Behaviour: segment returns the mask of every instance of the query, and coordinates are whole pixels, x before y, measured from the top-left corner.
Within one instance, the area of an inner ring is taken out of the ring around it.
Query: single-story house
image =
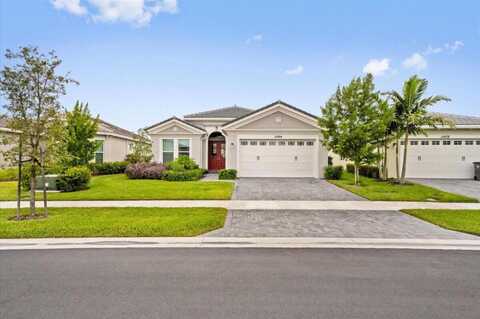
[[[239,177],[323,177],[324,168],[327,164],[328,154],[320,139],[320,129],[317,122],[317,116],[313,115],[282,101],[277,101],[268,105],[255,110],[237,106],[227,107],[186,115],[182,118],[172,117],[150,126],[146,130],[151,137],[155,162],[168,162],[182,155],[187,155],[194,159],[200,166],[211,171],[217,171],[225,168],[236,169]]]
[[[126,155],[130,153],[133,149],[134,142],[137,137],[136,134],[127,130],[107,122],[100,120],[97,133],[95,139],[100,141],[100,145],[95,155],[95,162],[99,163],[108,162],[121,161],[125,160]],[[12,134],[11,130],[6,127],[6,121],[4,118],[0,118],[0,134]],[[0,167],[5,167],[11,165],[2,157],[0,152]],[[0,151],[7,151],[11,146],[0,143]]]
[[[454,123],[454,127],[445,126],[434,129],[427,129],[427,136],[420,135],[410,137],[407,153],[407,169],[406,174],[407,178],[439,178],[462,179],[472,179],[474,175],[474,167],[472,163],[480,160],[480,117],[468,116],[440,113],[430,113],[435,115],[440,116]],[[389,151],[388,158],[388,169],[390,177],[396,177],[396,172],[395,147],[392,146]],[[402,166],[404,142],[400,141],[400,168]]]
[[[132,132],[107,122],[100,120],[97,134],[95,139],[100,142],[100,147],[97,149],[95,157],[95,162],[100,163],[107,162],[124,161],[127,155],[133,151],[134,142],[138,136]]]

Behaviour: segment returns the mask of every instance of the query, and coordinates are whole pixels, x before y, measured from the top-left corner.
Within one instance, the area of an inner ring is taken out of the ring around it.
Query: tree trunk
[[[36,180],[35,182],[36,173],[35,171],[36,169],[34,160],[32,160],[31,170],[30,179],[31,177],[30,184],[30,214],[33,216],[35,216],[36,212],[35,207],[35,196]]]
[[[409,136],[408,138],[408,133],[406,133],[404,141],[404,149],[403,158],[402,171],[400,183],[403,184],[405,184],[405,180],[407,164],[407,155]]]
[[[398,181],[400,177],[399,160],[399,143],[400,143],[398,135],[397,134],[396,141],[396,151],[395,149],[396,155],[396,175],[397,181]]]
[[[388,180],[388,172],[387,166],[388,162],[387,157],[388,148],[387,141],[386,139],[384,146],[384,150],[383,167],[383,180]]]
[[[22,178],[22,159],[23,161],[22,154],[22,141],[20,137],[19,140],[19,150],[18,173],[17,192],[17,206],[16,217],[18,221],[20,219],[21,209],[21,190],[22,184],[21,186]]]
[[[45,174],[45,154],[43,148],[40,153],[41,157],[41,172],[42,176],[43,192],[43,196],[44,212],[44,216],[47,217],[48,217],[47,197],[47,190]]]
[[[356,163],[354,163],[354,184],[357,185],[359,184],[359,165]]]

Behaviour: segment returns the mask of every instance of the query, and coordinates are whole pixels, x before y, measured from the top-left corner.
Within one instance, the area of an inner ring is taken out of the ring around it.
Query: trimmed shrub
[[[61,175],[57,180],[57,188],[64,192],[71,192],[80,190],[87,189],[91,178],[91,173],[89,168],[84,166],[78,166],[76,167],[72,167],[67,169],[64,174]]]
[[[378,167],[373,165],[361,165],[359,168],[359,173],[362,177],[363,176],[376,179],[379,178],[380,174]],[[349,174],[350,173],[354,174],[354,165],[350,163],[346,165],[346,170]]]
[[[146,155],[148,156],[137,154],[139,153],[131,153],[126,155],[125,161],[131,164],[142,163],[148,163],[152,161],[153,155]]]
[[[237,175],[237,170],[233,169],[222,169],[224,170],[220,170],[219,175],[219,179],[222,180],[232,180],[236,179]]]
[[[354,174],[355,168],[354,164],[350,163],[346,164],[346,171],[349,173]]]
[[[173,161],[166,164],[168,170],[180,171],[185,170],[189,170],[198,169],[199,167],[197,163],[192,159],[187,156],[181,156],[179,157]]]
[[[18,168],[14,167],[7,167],[9,168],[4,168],[0,169],[0,181],[14,181],[18,179]]]
[[[327,166],[324,171],[324,175],[326,179],[334,180],[338,180],[342,177],[343,171],[343,166]]]
[[[359,169],[359,174],[366,177],[373,178],[377,179],[380,176],[378,167],[377,166],[369,165],[361,165]]]
[[[125,173],[125,171],[129,163],[125,161],[121,161],[123,162],[118,162],[96,163],[91,163],[87,166],[91,169],[92,175],[104,175],[121,174]]]
[[[137,163],[128,165],[125,171],[126,174],[129,179],[162,179],[164,173],[166,169],[164,165],[155,163]]]
[[[204,174],[205,170],[204,169],[196,168],[198,169],[182,170],[167,170],[165,171],[163,176],[164,180],[171,181],[195,181],[200,179]]]

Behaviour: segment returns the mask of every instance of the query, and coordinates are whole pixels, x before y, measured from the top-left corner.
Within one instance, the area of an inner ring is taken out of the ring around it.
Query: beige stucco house
[[[99,163],[119,161],[124,161],[127,154],[128,154],[132,151],[134,142],[137,136],[136,134],[127,130],[107,122],[100,120],[97,134],[95,139],[101,142],[101,144],[95,155],[95,162]],[[7,128],[5,119],[0,119],[0,134],[13,134],[10,129]],[[5,167],[11,165],[2,157],[0,152],[0,167]],[[0,144],[0,151],[5,151],[9,149],[9,145]]]
[[[153,146],[154,160],[158,162],[168,162],[182,155],[187,155],[194,159],[200,166],[211,171],[217,171],[224,168],[237,169],[239,177],[323,177],[323,171],[327,163],[328,154],[320,139],[320,130],[317,123],[317,117],[282,101],[278,101],[255,110],[234,106],[186,115],[182,119],[173,117],[153,125],[145,129],[152,139]]]
[[[433,128],[427,129],[427,136],[419,135],[410,137],[407,154],[407,169],[406,174],[407,178],[437,178],[460,179],[472,179],[474,175],[474,169],[473,162],[480,162],[480,117],[467,116],[441,113],[431,113],[435,115],[441,116],[455,124],[454,127],[445,126],[434,129]],[[389,150],[388,159],[388,169],[390,177],[396,177],[396,171],[395,148],[393,144]],[[402,165],[404,142],[402,141],[399,146],[400,148],[400,167]]]

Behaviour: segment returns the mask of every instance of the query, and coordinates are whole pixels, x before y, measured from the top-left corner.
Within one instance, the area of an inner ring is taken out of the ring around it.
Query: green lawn
[[[424,209],[422,210],[403,210],[403,212],[439,226],[448,229],[472,234],[480,236],[480,210],[442,210]]]
[[[329,180],[329,182],[367,199],[377,201],[427,201],[450,202],[479,202],[476,199],[456,194],[446,192],[430,187],[418,184],[411,183],[404,185],[395,184],[388,182],[381,181],[365,177],[360,177],[361,186],[354,185],[354,178],[352,174],[344,172],[341,180]]]
[[[60,237],[164,237],[195,236],[223,227],[227,210],[222,208],[131,208],[49,208],[49,218],[43,219],[25,220],[21,221],[7,220],[16,213],[14,209],[6,209],[0,210],[0,238],[35,238]],[[29,213],[25,209],[24,214]]]
[[[230,199],[233,190],[234,184],[230,182],[218,182],[214,181],[204,182],[200,181],[188,182],[171,182],[159,180],[130,180],[124,174],[112,175],[96,176],[92,178],[89,189],[81,191],[66,193],[48,193],[49,200],[217,200]],[[15,200],[16,188],[16,182],[0,182],[0,200]],[[42,194],[37,194],[39,199]],[[25,192],[24,197],[28,196]]]

